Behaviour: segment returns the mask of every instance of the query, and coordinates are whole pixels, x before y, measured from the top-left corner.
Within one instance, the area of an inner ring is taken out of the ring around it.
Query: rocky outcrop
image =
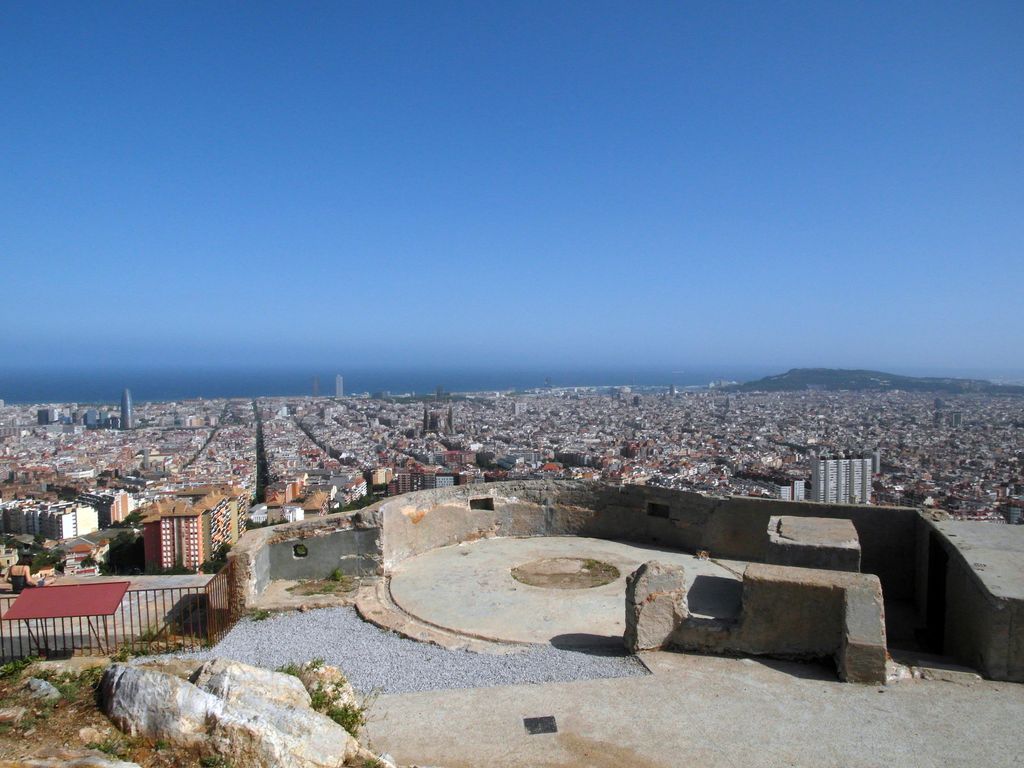
[[[214,752],[231,764],[265,768],[338,768],[362,752],[354,738],[336,722],[309,707],[310,698],[301,682],[292,676],[220,659],[205,663],[186,680],[162,669],[114,663],[105,673],[101,686],[104,711],[120,729],[132,735]]]
[[[627,577],[626,588],[626,626],[624,638],[626,648],[632,652],[662,648],[669,644],[672,634],[682,621],[689,616],[686,595],[687,590],[684,569],[680,566],[663,564],[655,560],[643,564]]]
[[[60,748],[53,748],[33,756],[11,760],[0,760],[0,768],[141,768],[137,763],[117,760],[94,750],[85,751]]]
[[[27,712],[26,707],[20,706],[13,706],[0,709],[0,725],[17,725],[23,718]]]
[[[355,691],[339,668],[318,662],[307,662],[299,668],[298,678],[305,691],[316,692],[330,701],[336,706],[357,706]]]
[[[61,694],[59,690],[46,680],[34,677],[30,677],[25,682],[24,686],[30,697],[43,701],[56,701],[61,698]]]
[[[293,676],[247,665],[229,659],[214,659],[204,664],[190,676],[190,681],[201,689],[209,692],[221,699],[232,702],[256,700],[294,708],[310,708],[310,696],[302,681]]]

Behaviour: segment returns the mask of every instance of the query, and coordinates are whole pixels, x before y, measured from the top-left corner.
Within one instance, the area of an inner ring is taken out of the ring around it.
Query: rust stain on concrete
[[[418,524],[427,514],[427,510],[416,507],[409,506],[401,508],[401,513],[410,520],[413,524]]]

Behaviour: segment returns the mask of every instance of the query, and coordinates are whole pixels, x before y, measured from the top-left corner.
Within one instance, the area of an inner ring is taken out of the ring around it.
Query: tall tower
[[[342,398],[344,395],[344,389],[343,378],[341,374],[337,374],[335,378],[335,398]]]
[[[851,504],[870,504],[872,492],[872,468],[873,456],[854,458],[840,458],[836,459],[821,457],[811,459],[811,500],[824,503]]]
[[[121,412],[120,427],[123,430],[135,429],[131,391],[125,387],[122,394],[120,408]]]

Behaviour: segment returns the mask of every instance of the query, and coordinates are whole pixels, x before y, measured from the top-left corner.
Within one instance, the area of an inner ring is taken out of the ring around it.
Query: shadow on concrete
[[[719,576],[697,575],[687,592],[687,602],[691,614],[707,617],[731,620],[737,619],[740,615],[742,602],[742,581]]]
[[[921,625],[917,611],[912,601],[903,600],[885,599],[884,606],[886,633],[886,641],[890,652],[895,649],[917,652],[925,651],[927,646],[927,628]]]
[[[568,650],[597,656],[618,657],[629,655],[624,646],[623,636],[611,636],[586,633],[570,633],[553,636],[549,641],[552,646],[561,650]]]
[[[839,682],[834,662],[829,659],[802,661],[792,661],[766,658],[762,657],[747,657],[753,662],[764,667],[801,679],[831,682]]]

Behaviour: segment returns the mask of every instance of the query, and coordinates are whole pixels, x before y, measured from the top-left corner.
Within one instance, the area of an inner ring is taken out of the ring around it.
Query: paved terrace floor
[[[832,670],[802,664],[650,652],[642,657],[654,675],[640,678],[596,680],[571,683],[441,691],[382,696],[373,704],[367,729],[373,748],[388,752],[401,763],[459,768],[498,766],[505,768],[666,768],[685,765],[697,768],[777,768],[785,765],[812,768],[876,768],[893,766],[962,767],[1024,765],[1017,718],[1024,709],[1024,686],[1009,683],[908,680],[881,687],[838,683]],[[558,733],[528,735],[522,718],[555,716]]]
[[[626,577],[641,564],[652,559],[685,567],[691,613],[722,618],[737,616],[740,608],[742,564],[732,564],[733,569],[681,552],[622,542],[580,537],[536,537],[532,538],[495,538],[437,549],[400,563],[389,582],[393,599],[406,612],[429,623],[473,636],[506,641],[562,645],[613,644],[621,647],[624,630]],[[523,564],[553,558],[593,559],[616,566],[620,577],[603,586],[577,589],[552,589],[527,585],[512,578],[512,569]]]

